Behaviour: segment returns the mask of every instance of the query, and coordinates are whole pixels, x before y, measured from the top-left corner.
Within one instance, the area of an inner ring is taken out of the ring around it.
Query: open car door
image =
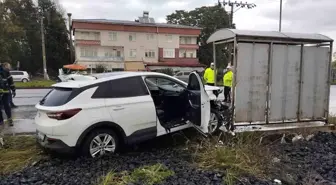
[[[210,110],[211,112],[210,104],[210,100],[202,82],[202,80],[198,73],[194,72],[190,73],[188,82],[189,82],[187,87],[188,91],[188,99],[190,107],[188,111],[188,117],[189,121],[193,124],[196,129],[204,134],[208,133],[209,129],[208,128],[210,117]]]

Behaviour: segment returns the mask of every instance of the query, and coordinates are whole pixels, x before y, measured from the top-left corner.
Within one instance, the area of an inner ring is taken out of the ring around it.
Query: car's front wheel
[[[113,130],[101,129],[97,129],[90,133],[84,142],[82,146],[82,152],[87,156],[94,158],[105,155],[110,154],[112,154],[116,152],[119,146],[119,141],[117,136]]]
[[[219,111],[212,109],[211,108],[210,118],[208,128],[210,136],[211,135],[216,134],[219,130],[220,127],[222,123],[221,117]]]

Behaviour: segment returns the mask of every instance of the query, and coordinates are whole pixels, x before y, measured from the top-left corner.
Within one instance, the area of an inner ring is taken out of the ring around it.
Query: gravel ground
[[[276,151],[276,155],[279,160],[274,164],[275,166],[272,170],[275,178],[276,177],[286,184],[318,185],[336,185],[336,133],[326,133],[320,132],[315,135],[311,140],[307,141],[298,141],[294,143],[282,144],[274,147],[274,151]]]
[[[223,184],[222,177],[226,174],[216,171],[208,171],[199,169],[191,163],[191,154],[185,150],[181,150],[180,147],[174,147],[168,144],[168,147],[158,138],[155,143],[145,143],[143,147],[135,151],[134,150],[117,156],[112,156],[99,159],[65,159],[57,158],[40,161],[36,164],[21,171],[7,176],[0,177],[0,184],[3,185],[11,184],[15,185],[20,184],[30,184],[47,185],[51,184],[60,185],[86,185],[96,184],[99,177],[112,170],[116,172],[129,171],[144,165],[150,165],[159,163],[163,164],[171,170],[175,172],[175,175],[167,178],[162,184],[173,185],[209,185]],[[278,143],[274,146],[275,156],[279,159],[269,171],[272,177],[280,180],[285,184],[309,184],[305,183],[313,179],[307,179],[307,177],[313,177],[326,184],[333,184],[336,180],[336,135],[331,133],[319,133],[309,141],[299,141],[295,143],[283,144]],[[262,181],[252,177],[247,177],[236,183],[238,184],[268,185],[275,184],[271,181]]]

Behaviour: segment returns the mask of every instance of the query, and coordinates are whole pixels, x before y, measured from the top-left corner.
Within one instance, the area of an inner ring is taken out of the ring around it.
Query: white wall
[[[153,33],[154,39],[148,39],[147,37],[148,33],[134,32],[125,32],[97,30],[83,30],[77,29],[75,33],[75,39],[80,37],[82,31],[91,32],[100,32],[100,42],[101,46],[89,46],[92,47],[98,47],[98,56],[105,56],[105,51],[101,47],[112,46],[123,47],[123,55],[125,61],[135,61],[154,62],[158,62],[159,54],[159,48],[163,48],[172,49],[179,48],[180,42],[180,35],[174,34],[168,34],[172,36],[171,42],[167,40],[167,34],[160,34]],[[155,52],[155,57],[153,58],[145,57],[145,52],[149,50]],[[76,45],[76,56],[78,60],[81,60],[80,53],[80,48]],[[135,33],[136,37],[135,41],[130,41],[129,38],[130,33]],[[111,40],[109,34],[110,33],[116,33],[117,35],[116,40]],[[136,57],[130,57],[130,50],[136,49]],[[196,45],[197,39],[194,35],[191,41]],[[191,50],[187,52],[193,52],[196,58],[196,50]],[[183,36],[188,36],[187,34]]]

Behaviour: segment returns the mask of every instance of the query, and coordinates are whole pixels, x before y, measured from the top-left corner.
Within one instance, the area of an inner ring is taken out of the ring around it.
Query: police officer
[[[215,63],[211,63],[210,66],[211,67],[209,67],[205,70],[204,75],[203,77],[207,85],[215,86],[214,85],[215,79],[214,64]]]
[[[230,103],[231,101],[230,94],[232,85],[233,77],[232,67],[231,66],[227,66],[227,71],[224,75],[223,77],[224,93],[224,102]]]
[[[0,108],[3,107],[7,116],[7,121],[9,125],[9,126],[13,126],[13,122],[11,108],[9,100],[9,96],[12,95],[14,98],[16,95],[16,91],[12,76],[11,76],[9,71],[11,67],[9,63],[5,63],[1,65],[0,66],[0,102],[2,106],[0,106]],[[1,108],[0,111],[0,145],[4,145],[4,143],[3,139],[4,135],[5,123],[3,118]],[[11,90],[11,95],[10,93]]]

